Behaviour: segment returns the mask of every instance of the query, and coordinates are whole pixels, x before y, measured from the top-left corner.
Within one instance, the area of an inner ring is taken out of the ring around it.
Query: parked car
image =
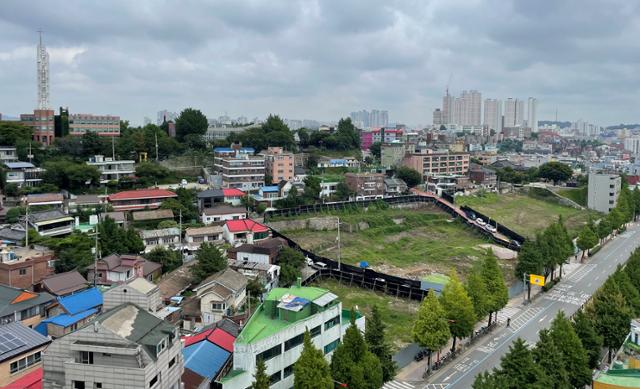
[[[483,219],[479,218],[478,218],[474,221],[480,226],[485,226],[486,224]]]
[[[496,233],[497,232],[497,228],[494,226],[490,224],[486,224],[484,227],[486,230],[492,233]]]

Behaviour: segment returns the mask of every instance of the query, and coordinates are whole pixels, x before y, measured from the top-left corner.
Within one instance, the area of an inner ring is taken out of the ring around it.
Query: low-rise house
[[[113,158],[107,157],[106,158],[102,155],[96,155],[90,158],[86,165],[95,166],[100,172],[100,183],[105,184],[111,181],[117,181],[123,177],[131,177],[135,176],[135,160],[114,160]]]
[[[154,222],[158,222],[164,220],[174,220],[174,212],[170,209],[158,209],[156,210],[142,211],[138,211],[132,212],[132,216],[133,222],[139,223]]]
[[[244,304],[246,296],[246,292],[247,278],[233,269],[228,268],[208,277],[195,288],[196,295],[200,300],[200,309],[202,316],[202,320],[205,325],[212,324],[220,320],[225,316],[231,315],[239,309]]]
[[[318,158],[317,167],[320,168],[357,168],[360,166],[360,162],[356,158],[350,157],[336,158],[324,157],[325,156]]]
[[[20,187],[31,187],[40,185],[42,181],[42,174],[44,173],[44,169],[38,168],[30,162],[21,162],[6,162],[4,163],[6,174],[6,184],[14,184]]]
[[[224,194],[222,189],[209,189],[197,193],[196,198],[197,196],[199,210],[201,211],[206,208],[211,208],[224,203]]]
[[[224,227],[224,237],[227,242],[233,245],[240,243],[253,243],[259,240],[265,239],[270,236],[270,231],[268,227],[251,219],[244,219],[242,220],[234,220],[225,222]]]
[[[25,227],[23,224],[14,224],[0,229],[0,240],[7,244],[18,246],[23,245],[26,236]]]
[[[4,324],[14,322],[20,322],[25,325],[32,328],[39,324],[42,319],[46,314],[46,308],[55,301],[55,298],[46,292],[37,293],[16,288],[0,285],[0,324]]]
[[[398,196],[402,195],[407,192],[408,188],[406,183],[401,179],[394,177],[390,178],[385,178],[384,181],[385,192],[385,196]]]
[[[106,311],[125,303],[133,303],[142,308],[152,313],[157,311],[163,306],[158,286],[150,282],[143,278],[138,277],[131,280],[126,283],[115,286],[105,291],[103,295],[103,310]]]
[[[21,289],[33,289],[33,286],[41,282],[41,280],[55,272],[55,267],[54,252],[43,246],[23,247],[4,245],[0,250],[0,284]]]
[[[101,220],[105,220],[107,218],[111,218],[117,225],[124,226],[126,225],[126,217],[124,212],[122,211],[116,211],[112,212],[107,212],[100,214],[100,218]]]
[[[320,197],[325,198],[331,197],[332,195],[336,193],[339,182],[337,181],[322,181],[320,184]]]
[[[364,199],[373,199],[382,198],[385,192],[384,181],[385,175],[381,173],[345,173],[345,183],[351,191],[355,193],[357,200]]]
[[[222,226],[214,225],[213,226],[201,227],[191,227],[186,229],[185,234],[185,248],[190,254],[198,250],[201,244],[205,242],[214,243],[222,243],[224,240],[224,230]]]
[[[478,164],[472,163],[471,162],[469,170],[469,177],[470,181],[477,185],[481,186],[488,189],[492,189],[496,187],[497,181],[497,176],[495,171]]]
[[[93,212],[105,206],[107,202],[105,197],[94,195],[77,195],[67,201],[68,205],[69,212],[74,213],[80,211],[78,210]]]
[[[41,288],[54,296],[66,296],[86,289],[88,284],[87,280],[76,270],[60,273],[59,273],[48,276],[41,281]]]
[[[53,306],[48,313],[49,317],[43,320],[35,329],[43,335],[57,338],[73,332],[87,323],[98,313],[100,312],[103,302],[102,294],[95,288],[91,288],[69,295],[56,298],[58,304]]]
[[[63,209],[64,205],[64,197],[62,193],[40,193],[38,194],[29,194],[24,198],[23,203],[31,207],[46,206],[50,208],[53,207],[60,209]]]
[[[174,298],[178,298],[181,294],[191,286],[192,282],[192,278],[191,267],[197,262],[193,261],[190,261],[185,263],[178,268],[166,274],[159,280],[158,285],[162,299],[165,304],[169,304]]]
[[[215,224],[213,223],[220,224],[228,220],[238,220],[247,218],[247,213],[245,208],[226,205],[219,205],[212,208],[204,208],[201,212],[201,222],[206,225]]]
[[[51,343],[44,356],[44,388],[133,388],[179,389],[183,368],[182,346],[176,328],[134,304],[127,303],[110,310],[95,318],[92,325],[86,326]]]
[[[26,217],[30,226],[41,236],[59,236],[69,234],[73,231],[75,219],[74,218],[57,209],[44,211],[33,213],[29,213]]]
[[[264,186],[259,189],[258,193],[253,196],[256,201],[272,205],[274,201],[282,199],[283,197],[281,193],[279,185],[271,185],[267,186]]]
[[[17,162],[18,160],[17,150],[16,147],[12,146],[0,146],[0,163],[13,162]]]
[[[145,260],[142,256],[136,255],[123,255],[113,254],[97,260],[97,272],[94,270],[94,264],[87,266],[87,279],[91,282],[96,278],[96,283],[103,285],[110,285],[125,282],[137,277],[142,277],[150,281],[154,281],[160,277],[162,268],[161,264]]]
[[[246,194],[245,192],[237,188],[223,188],[224,202],[232,205],[233,206],[238,206],[242,204],[242,199]]]
[[[181,236],[179,228],[175,227],[167,228],[149,230],[143,230],[139,232],[141,238],[145,245],[145,254],[151,251],[156,247],[163,247],[170,250],[177,248],[181,245]]]
[[[5,388],[28,388],[23,379],[28,375],[32,374],[41,368],[42,354],[51,341],[51,340],[18,322],[11,323],[0,325],[0,387]]]
[[[164,200],[171,198],[176,198],[177,196],[174,192],[162,189],[142,189],[140,190],[134,190],[119,192],[108,196],[109,203],[110,203],[115,211],[141,210],[144,209],[158,209]]]
[[[280,272],[280,266],[274,264],[251,262],[237,260],[229,262],[229,267],[244,275],[247,279],[254,280],[258,280],[264,288],[265,292],[269,292],[272,289],[278,287],[278,283]]]
[[[276,259],[283,247],[288,247],[287,241],[281,238],[270,238],[251,244],[243,244],[237,247],[234,247],[227,250],[227,254],[229,259],[233,260],[266,264],[272,264],[276,262]]]
[[[226,374],[230,370],[232,363],[233,344],[237,335],[227,332],[221,327],[214,326],[188,337],[183,337],[184,344],[183,353],[185,368],[185,374],[189,374],[193,373],[205,379],[200,379],[183,376],[183,381],[199,381],[202,387],[209,388],[211,383],[216,381]],[[192,373],[187,373],[188,369]]]

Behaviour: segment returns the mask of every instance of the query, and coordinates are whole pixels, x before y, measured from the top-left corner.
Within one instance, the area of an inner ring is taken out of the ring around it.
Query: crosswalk
[[[595,264],[582,264],[581,267],[571,273],[567,278],[568,281],[573,282],[575,283],[580,281],[594,269],[597,265]]]
[[[450,385],[446,383],[438,384],[440,383],[436,383],[434,384],[428,384],[423,388],[426,389],[444,389],[448,387]]]
[[[525,325],[543,309],[542,307],[532,307],[527,309],[518,316],[512,319],[510,323],[510,329],[515,332],[519,330],[523,326]]]
[[[504,308],[498,312],[497,319],[496,319],[498,323],[506,323],[508,318],[512,318],[513,321],[513,319],[521,310],[521,308],[515,307],[506,307]]]
[[[415,386],[406,382],[394,380],[388,382],[383,385],[382,389],[413,389],[416,387]]]

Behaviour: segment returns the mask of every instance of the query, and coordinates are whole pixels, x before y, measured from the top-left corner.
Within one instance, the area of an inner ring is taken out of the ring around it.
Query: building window
[[[281,354],[282,353],[282,349],[281,344],[279,344],[275,346],[265,351],[264,351],[256,356],[256,362],[261,359],[266,362],[267,361]]]
[[[300,334],[300,335],[294,337],[286,341],[285,340],[284,348],[285,346],[285,351],[287,351],[303,343],[304,339],[304,334]]]
[[[288,366],[283,370],[283,379],[288,377],[293,374],[294,366],[296,364],[292,364]]]
[[[94,363],[93,356],[93,352],[81,351],[80,354],[80,363],[85,364],[92,364]]]
[[[101,389],[102,387],[102,383],[97,382],[95,383],[94,384],[94,389]]]
[[[85,382],[83,381],[73,381],[73,388],[76,389],[85,389]]]
[[[158,375],[154,376],[149,382],[149,388],[151,388],[155,386],[158,381]]]
[[[339,315],[329,320],[324,323],[324,329],[325,331],[335,326],[340,324],[340,315]]]
[[[313,338],[321,334],[321,330],[322,326],[320,325],[317,326],[311,329],[310,334],[311,338]]]
[[[39,314],[39,306],[35,306],[24,310],[20,312],[20,320],[25,320],[29,318],[33,317]]]
[[[25,268],[21,268],[23,269],[19,269],[19,275],[26,275],[27,271],[27,269]]]
[[[327,354],[335,350],[340,342],[340,339],[336,339],[336,340],[324,346],[324,353]]]
[[[212,311],[217,312],[221,312],[225,310],[226,309],[226,305],[224,302],[220,303],[216,303],[214,302],[210,305],[212,305]]]
[[[170,368],[174,366],[176,362],[176,357],[174,356],[169,362],[168,367]]]
[[[166,338],[165,338],[157,344],[156,350],[156,354],[160,354],[166,347]]]
[[[37,352],[27,356],[11,363],[10,366],[10,374],[14,374],[26,369],[40,362],[41,360],[41,352]]]
[[[279,371],[270,376],[270,385],[272,385],[280,381],[281,379],[281,371]]]

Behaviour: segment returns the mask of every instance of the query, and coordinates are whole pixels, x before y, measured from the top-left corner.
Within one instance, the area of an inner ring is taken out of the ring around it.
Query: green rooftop
[[[259,306],[240,333],[235,342],[245,344],[249,344],[271,336],[300,320],[307,318],[312,314],[309,304],[300,312],[291,313],[291,320],[285,320],[279,315],[273,315],[276,311],[276,307],[284,295],[290,295],[308,300],[313,301],[328,293],[328,290],[316,287],[293,286],[289,288],[275,288],[270,291],[266,297],[264,302]]]
[[[423,278],[424,281],[444,285],[448,284],[449,280],[449,276],[439,273],[433,273],[429,275],[428,275]]]
[[[595,383],[596,382],[603,384],[613,385],[621,387],[636,388],[640,387],[640,369],[610,369],[610,370],[602,374],[595,379]]]

